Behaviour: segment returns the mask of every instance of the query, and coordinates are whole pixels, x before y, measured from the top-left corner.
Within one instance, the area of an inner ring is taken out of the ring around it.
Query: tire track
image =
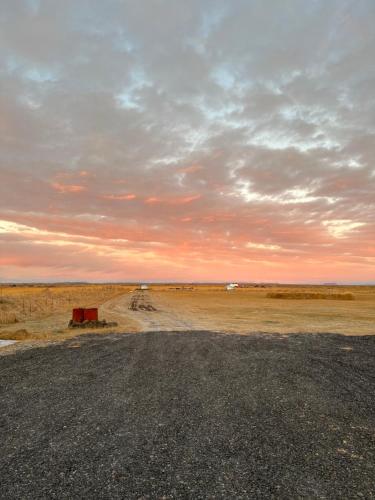
[[[129,317],[138,323],[142,331],[174,331],[201,330],[205,328],[196,318],[185,315],[183,311],[175,311],[167,306],[166,301],[161,301],[157,294],[142,290],[136,290],[130,294],[122,296],[106,303],[105,310],[111,313],[125,317]]]

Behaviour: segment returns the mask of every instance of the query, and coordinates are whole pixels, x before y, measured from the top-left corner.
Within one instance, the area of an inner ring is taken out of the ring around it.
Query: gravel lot
[[[160,332],[129,335],[84,336],[52,346],[21,351],[0,357],[0,486],[2,499],[37,498],[136,498],[326,498],[375,498],[375,337],[346,337],[335,335],[224,335],[205,332]]]

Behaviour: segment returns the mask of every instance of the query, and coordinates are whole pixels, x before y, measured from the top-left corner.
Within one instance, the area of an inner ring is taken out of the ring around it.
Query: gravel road
[[[272,498],[375,498],[375,337],[346,337],[335,335],[226,335],[203,332],[159,332],[128,335],[84,336],[59,344],[22,351],[0,357],[0,499],[86,498],[91,499],[141,498],[145,499]]]

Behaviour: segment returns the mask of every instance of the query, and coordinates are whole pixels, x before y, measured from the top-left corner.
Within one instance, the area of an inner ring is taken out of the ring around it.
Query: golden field
[[[195,287],[193,291],[178,291],[155,288],[151,293],[155,293],[161,307],[178,312],[183,318],[190,319],[204,329],[237,333],[259,332],[272,333],[339,333],[347,335],[364,335],[375,334],[375,286],[336,287],[314,286],[290,286],[266,286],[266,288],[241,288],[228,292],[222,287],[205,286]],[[286,294],[287,298],[275,298],[267,297],[269,293]],[[299,298],[303,295],[321,295],[321,298],[307,299]],[[344,295],[341,300],[334,295]]]
[[[136,289],[136,285],[84,285],[74,285],[2,286],[0,300],[0,339],[36,340],[65,338],[88,332],[91,330],[71,330],[67,328],[73,307],[98,306],[100,318],[118,322],[118,328],[96,330],[105,333],[112,331],[123,332],[189,330],[205,330],[244,334],[257,332],[272,333],[338,333],[346,335],[366,335],[375,334],[375,286],[336,287],[322,286],[285,286],[269,285],[261,287],[250,286],[228,291],[221,285],[152,285],[148,291],[140,292],[149,304],[150,302],[157,311],[129,310],[130,301]]]
[[[98,285],[84,284],[82,285],[22,285],[12,286],[2,285],[0,297],[0,339],[13,339],[18,340],[35,339],[58,338],[77,335],[77,331],[66,329],[74,307],[96,307],[128,292],[135,287],[114,284]],[[120,318],[119,328],[125,329],[136,329],[130,318]]]

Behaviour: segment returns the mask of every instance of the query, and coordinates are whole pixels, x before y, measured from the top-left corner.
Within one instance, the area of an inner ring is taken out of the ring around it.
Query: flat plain
[[[279,285],[248,286],[229,291],[222,285],[151,285],[147,291],[137,290],[137,285],[106,284],[100,285],[83,285],[2,286],[0,301],[0,339],[16,339],[25,341],[58,340],[76,335],[76,331],[67,328],[73,307],[99,307],[100,318],[118,322],[118,327],[110,330],[120,332],[199,330],[246,334],[261,332],[286,334],[291,333],[337,333],[347,335],[371,335],[375,333],[375,286],[354,286],[350,287]],[[140,301],[149,305],[149,309],[130,305]],[[353,300],[345,300],[349,295]],[[106,329],[98,331],[105,333]]]

